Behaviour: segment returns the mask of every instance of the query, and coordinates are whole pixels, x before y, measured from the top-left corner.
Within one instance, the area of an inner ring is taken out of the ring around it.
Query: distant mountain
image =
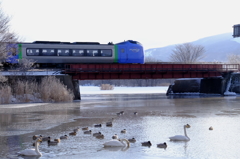
[[[232,33],[224,33],[226,34],[222,34],[208,37],[200,39],[196,41],[191,42],[192,44],[197,45],[201,45],[205,47],[206,52],[205,53],[205,57],[200,61],[203,62],[226,62],[228,54],[239,54],[240,56],[240,44],[237,40],[232,37]],[[164,62],[169,62],[170,60],[170,56],[172,53],[172,51],[175,47],[175,45],[169,45],[169,46],[158,48],[156,48],[145,50],[145,55],[147,56],[151,56],[158,60],[160,60]]]

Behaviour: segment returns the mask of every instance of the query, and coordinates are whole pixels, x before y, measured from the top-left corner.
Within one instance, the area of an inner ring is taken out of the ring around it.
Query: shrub
[[[72,92],[66,88],[66,86],[60,82],[60,80],[53,76],[48,76],[43,78],[41,83],[39,87],[39,91],[41,99],[45,102],[54,102],[73,101],[73,98],[74,96]]]
[[[11,88],[9,86],[5,85],[4,85],[0,87],[0,104],[6,104],[10,103],[12,94],[11,93]]]

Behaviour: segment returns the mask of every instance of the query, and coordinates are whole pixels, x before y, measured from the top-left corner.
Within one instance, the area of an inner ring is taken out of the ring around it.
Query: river
[[[18,151],[28,148],[32,148],[32,135],[38,135],[49,136],[53,139],[72,132],[76,128],[89,127],[93,133],[100,132],[104,135],[104,139],[98,139],[89,134],[84,134],[81,129],[76,136],[71,136],[66,140],[62,140],[57,146],[48,146],[46,142],[42,142],[39,147],[42,156],[37,158],[45,159],[49,158],[56,159],[100,158],[100,159],[145,158],[189,159],[212,158],[214,159],[239,158],[240,154],[240,138],[238,138],[240,131],[240,104],[239,106],[240,97],[236,96],[230,96],[222,97],[218,96],[208,97],[198,97],[194,96],[186,97],[168,97],[163,94],[128,94],[82,95],[82,100],[71,103],[14,104],[4,105],[0,105],[0,158],[8,158],[19,159],[24,157],[17,156]],[[103,143],[108,142],[115,133],[121,138],[129,139],[135,137],[136,143],[130,143],[130,148],[104,148]],[[170,141],[168,137],[176,135],[184,135],[183,125],[188,124],[192,126],[186,130],[191,141],[182,141],[178,142]],[[140,142],[151,141],[152,146],[148,147],[142,146]],[[167,142],[167,148],[158,148],[157,144]],[[114,118],[112,127],[107,127],[105,123]],[[124,115],[117,115],[119,111],[124,111]],[[95,124],[102,124],[102,127],[94,127]],[[120,132],[124,129],[128,130],[125,134]],[[208,130],[211,125],[214,130]],[[138,112],[137,116],[133,112]],[[35,157],[27,157],[31,159]]]

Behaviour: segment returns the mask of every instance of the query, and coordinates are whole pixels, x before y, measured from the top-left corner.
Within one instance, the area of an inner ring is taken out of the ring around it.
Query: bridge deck
[[[73,75],[73,79],[83,80],[112,79],[153,79],[174,78],[198,78],[209,77],[220,76],[224,73],[231,72],[239,72],[239,64],[66,64],[66,66],[62,73]]]

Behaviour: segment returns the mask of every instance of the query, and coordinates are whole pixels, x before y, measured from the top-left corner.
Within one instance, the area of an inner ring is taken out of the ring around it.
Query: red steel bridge
[[[232,72],[238,72],[240,68],[238,64],[205,64],[207,63],[201,64],[189,64],[167,63],[151,63],[147,64],[66,64],[64,69],[62,73],[71,75],[73,79],[82,80],[89,80],[112,79],[151,79],[184,78],[195,78],[212,77],[221,76],[225,73]]]

